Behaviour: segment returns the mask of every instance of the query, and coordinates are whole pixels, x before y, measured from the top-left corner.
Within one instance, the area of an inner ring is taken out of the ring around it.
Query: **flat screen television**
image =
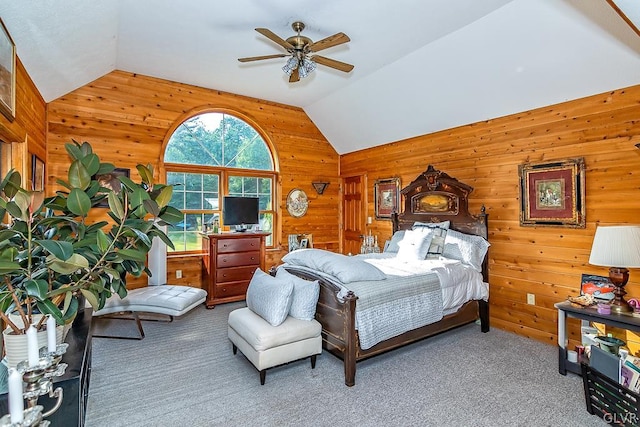
[[[224,225],[230,226],[235,228],[235,231],[245,231],[251,226],[259,223],[259,199],[256,197],[225,196],[223,200],[223,206],[222,217]]]

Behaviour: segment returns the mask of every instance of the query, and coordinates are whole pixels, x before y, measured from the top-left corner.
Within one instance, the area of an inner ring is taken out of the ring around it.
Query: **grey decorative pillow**
[[[412,229],[430,233],[432,236],[431,244],[426,258],[438,258],[443,253],[444,247],[444,241],[448,230],[450,226],[450,221],[444,221],[442,222],[432,223],[416,222],[413,224]]]
[[[394,233],[388,245],[383,252],[397,253],[400,249],[399,244],[403,239],[405,235],[405,230],[399,230]]]
[[[259,269],[257,269],[254,274],[247,289],[246,298],[247,307],[252,311],[257,314],[273,326],[277,326],[284,322],[289,313],[292,300],[293,289],[294,285],[291,281],[273,277]]]
[[[482,264],[490,244],[482,236],[470,235],[453,230],[449,230],[446,235],[444,247],[443,256],[449,258],[459,260],[471,266],[476,270],[482,272]]]
[[[315,318],[315,313],[320,291],[319,282],[315,281],[306,280],[296,276],[288,272],[283,268],[279,268],[276,274],[276,278],[286,280],[293,283],[293,294],[291,306],[289,312],[289,316],[302,320],[311,320]]]
[[[364,261],[352,256],[348,256],[319,249],[300,249],[287,254],[281,259],[286,263],[314,269],[334,277],[342,283],[348,283],[356,281],[371,281],[382,280],[386,278],[383,272],[374,266]]]

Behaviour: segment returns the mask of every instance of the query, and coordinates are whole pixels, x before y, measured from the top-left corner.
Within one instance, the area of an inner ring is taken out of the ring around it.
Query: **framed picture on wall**
[[[391,219],[393,212],[398,212],[400,203],[400,178],[390,178],[386,179],[376,180],[374,184],[375,215],[376,219]]]
[[[521,203],[520,222],[521,226],[556,226],[578,228],[585,228],[586,224],[585,215],[585,169],[584,158],[576,158],[542,163],[527,163],[519,166]]]
[[[16,53],[15,45],[5,25],[0,18],[0,110],[5,117],[11,121],[15,118],[15,105]]]
[[[120,176],[130,177],[130,169],[122,168],[115,168],[111,173],[96,175],[95,179],[99,182],[100,186],[114,191],[117,195],[121,191],[122,185],[119,179]],[[108,202],[106,198],[96,205],[96,207],[109,207]]]
[[[44,191],[45,179],[45,164],[40,158],[35,155],[32,155],[31,176],[32,187],[33,191]]]

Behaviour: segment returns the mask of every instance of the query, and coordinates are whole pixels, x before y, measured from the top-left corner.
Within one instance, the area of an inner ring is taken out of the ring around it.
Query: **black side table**
[[[558,349],[559,373],[565,376],[568,371],[581,375],[581,368],[579,363],[571,362],[567,360],[567,350],[568,340],[566,326],[566,321],[567,317],[575,318],[592,322],[602,323],[623,329],[640,332],[640,317],[636,317],[628,314],[617,314],[613,313],[607,315],[598,313],[596,307],[576,307],[568,302],[561,302],[554,305],[558,310]]]

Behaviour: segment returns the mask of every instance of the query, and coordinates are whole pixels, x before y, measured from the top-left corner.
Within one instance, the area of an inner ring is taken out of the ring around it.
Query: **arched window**
[[[201,250],[201,239],[199,233],[210,227],[217,218],[222,227],[222,200],[225,195],[259,197],[260,219],[259,229],[273,233],[276,216],[274,201],[276,178],[275,163],[268,145],[256,129],[240,118],[224,113],[210,112],[196,115],[186,120],[178,126],[171,136],[166,147],[164,159],[168,184],[175,185],[171,205],[185,213],[183,221],[169,228],[168,233],[177,251],[192,251]],[[269,236],[266,246],[273,246],[273,238]]]

